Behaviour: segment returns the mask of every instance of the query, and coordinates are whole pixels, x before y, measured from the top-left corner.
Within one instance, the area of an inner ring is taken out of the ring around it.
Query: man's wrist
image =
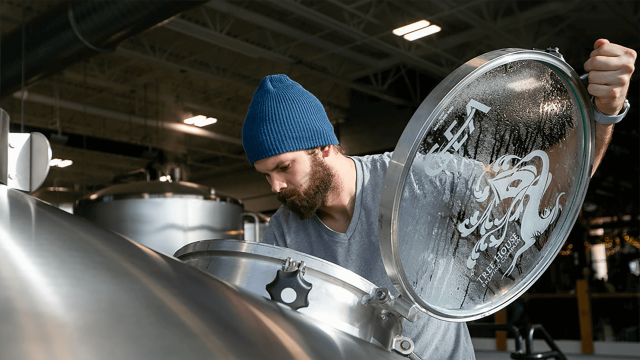
[[[597,107],[592,98],[592,102],[594,106],[594,119],[596,123],[604,125],[610,125],[618,123],[625,117],[630,107],[629,101],[625,99],[623,108],[619,114],[615,115],[608,115],[601,112]]]

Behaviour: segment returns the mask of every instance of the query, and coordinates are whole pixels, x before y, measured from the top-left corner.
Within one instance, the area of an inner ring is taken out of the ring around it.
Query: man
[[[339,145],[323,107],[317,98],[284,75],[272,75],[263,79],[255,93],[243,126],[243,144],[249,161],[267,180],[283,205],[272,218],[264,237],[266,242],[317,256],[355,272],[380,287],[393,288],[382,263],[378,242],[378,208],[384,179],[391,155],[387,154],[358,157],[345,156]],[[590,72],[588,92],[595,97],[595,105],[603,114],[616,115],[625,107],[625,99],[636,56],[635,51],[601,40],[597,40],[590,58],[585,64],[585,69]],[[471,359],[475,357],[466,324],[443,321],[427,316],[414,323],[404,322],[404,335],[414,339],[416,354],[425,359]],[[596,124],[597,140],[595,166],[599,163],[610,140],[614,125]],[[602,114],[598,119],[605,122],[611,120]]]

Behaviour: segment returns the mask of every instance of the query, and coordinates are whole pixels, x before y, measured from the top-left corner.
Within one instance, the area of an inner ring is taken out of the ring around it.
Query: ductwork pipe
[[[72,1],[66,2],[46,13],[19,27],[1,40],[1,87],[0,96],[4,97],[37,80],[53,74],[74,63],[99,53],[112,50],[125,39],[166,20],[184,11],[205,3],[203,0],[191,1],[177,1],[156,0],[152,1]]]

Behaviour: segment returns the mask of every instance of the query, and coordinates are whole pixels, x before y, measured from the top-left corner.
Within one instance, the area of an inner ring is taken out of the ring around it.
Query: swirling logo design
[[[565,193],[561,193],[557,196],[554,207],[539,210],[542,199],[552,180],[552,175],[549,171],[549,160],[545,151],[535,150],[523,158],[512,155],[506,155],[499,158],[492,166],[492,170],[496,175],[484,183],[482,178],[477,181],[474,190],[474,196],[477,202],[486,204],[483,212],[477,211],[458,225],[458,229],[463,237],[467,236],[478,228],[481,238],[475,245],[467,261],[467,268],[472,269],[475,265],[480,253],[489,247],[495,248],[504,242],[509,228],[515,220],[521,219],[520,234],[524,244],[516,253],[511,264],[503,276],[507,276],[513,271],[520,256],[535,243],[536,237],[543,233],[558,216],[561,211],[560,198]]]

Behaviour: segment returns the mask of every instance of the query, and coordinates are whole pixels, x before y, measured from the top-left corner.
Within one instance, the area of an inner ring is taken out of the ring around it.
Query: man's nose
[[[283,189],[287,187],[285,182],[281,180],[277,179],[272,179],[271,184],[271,191],[275,193],[278,193]]]

